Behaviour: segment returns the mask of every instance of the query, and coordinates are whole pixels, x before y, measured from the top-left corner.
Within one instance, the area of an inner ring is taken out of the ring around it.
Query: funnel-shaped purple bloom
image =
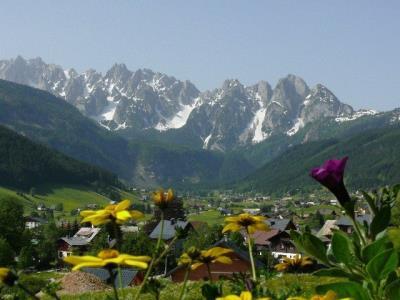
[[[354,204],[349,195],[345,187],[343,182],[344,172],[346,164],[348,157],[345,157],[341,159],[333,159],[326,161],[321,167],[313,168],[310,175],[316,180],[327,188],[335,195],[339,202],[345,209],[349,214],[354,215]]]

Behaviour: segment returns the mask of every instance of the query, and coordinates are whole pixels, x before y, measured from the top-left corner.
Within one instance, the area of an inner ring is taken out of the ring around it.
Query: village
[[[245,246],[247,237],[245,232],[221,234],[221,229],[224,224],[224,218],[235,214],[246,213],[252,215],[265,217],[268,231],[256,231],[251,236],[254,246],[255,265],[259,269],[274,272],[274,266],[285,258],[293,258],[304,255],[296,247],[290,236],[290,231],[299,231],[307,228],[329,246],[334,229],[339,229],[347,233],[353,232],[351,220],[343,215],[336,199],[319,200],[318,196],[312,195],[307,200],[286,196],[274,201],[270,196],[233,194],[228,192],[221,193],[216,197],[212,195],[200,196],[185,194],[177,199],[166,212],[166,218],[161,222],[148,190],[131,190],[136,196],[139,204],[133,205],[132,209],[147,207],[148,212],[155,215],[152,219],[146,214],[144,220],[132,221],[120,226],[124,252],[143,254],[154,245],[160,234],[162,228],[162,241],[166,246],[176,239],[172,250],[156,270],[157,277],[170,279],[173,283],[184,281],[185,269],[176,264],[180,255],[192,245],[200,248],[217,247],[228,248],[234,250],[229,255],[233,263],[229,264],[216,263],[212,265],[211,274],[214,280],[232,277],[236,274],[252,272],[250,258]],[[56,252],[56,261],[51,263],[51,268],[61,273],[67,273],[63,280],[75,282],[73,289],[81,292],[103,288],[110,280],[108,272],[101,268],[84,268],[78,273],[69,273],[69,267],[62,260],[69,256],[93,253],[105,246],[112,247],[116,245],[116,238],[109,235],[104,225],[97,227],[87,223],[81,223],[79,218],[74,217],[74,221],[58,219],[55,223],[63,235],[58,237],[54,244],[56,248],[47,250]],[[25,218],[25,228],[34,233],[55,220],[46,218],[53,209],[40,204],[35,212]],[[140,284],[144,275],[142,271],[132,268],[121,268],[122,288]],[[366,207],[360,204],[355,211],[358,222],[371,222],[371,217],[368,213]],[[203,266],[190,273],[189,280],[194,281],[202,280],[208,277],[207,268]],[[98,204],[88,204],[84,207],[76,208],[76,214],[85,209],[100,209]],[[319,267],[316,263],[309,268],[310,273]],[[93,280],[99,284],[93,288]],[[117,204],[115,200],[110,204]]]

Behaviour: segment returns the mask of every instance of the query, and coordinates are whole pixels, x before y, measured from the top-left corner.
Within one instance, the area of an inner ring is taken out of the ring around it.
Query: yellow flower
[[[240,295],[241,296],[233,295],[227,295],[229,296],[221,297],[217,298],[217,300],[253,300],[251,292],[247,291],[243,291]],[[267,297],[263,297],[261,298],[257,298],[257,300],[271,300],[271,298]]]
[[[182,254],[178,260],[178,265],[190,266],[195,263],[200,256],[201,255],[201,251],[194,247],[190,247],[186,252]]]
[[[175,199],[175,196],[172,190],[173,189],[170,189],[165,193],[163,189],[161,189],[153,193],[153,203],[161,209],[165,209],[169,204],[171,202]]]
[[[313,300],[334,300],[338,299],[336,293],[332,291],[328,291],[325,295],[315,295],[310,299]]]
[[[232,260],[228,257],[224,255],[226,254],[234,252],[230,249],[219,247],[214,247],[207,250],[202,250],[200,256],[195,260],[198,262],[193,263],[191,267],[192,270],[194,270],[201,266],[201,265],[205,264],[210,265],[208,264],[219,262],[219,263],[228,264],[232,264]]]
[[[296,255],[293,259],[285,257],[282,263],[277,264],[273,267],[278,271],[280,272],[289,271],[287,272],[293,271],[297,271],[309,265],[312,265],[313,263],[310,257],[304,256],[306,257],[301,257],[300,255]]]
[[[104,267],[113,268],[117,266],[128,266],[137,267],[145,270],[148,266],[147,262],[148,262],[152,259],[147,256],[134,256],[126,254],[120,254],[117,250],[111,249],[107,249],[99,252],[97,256],[69,256],[64,258],[64,261],[70,264],[74,265],[73,271],[79,270],[80,268],[87,267]]]
[[[81,212],[81,216],[85,218],[82,221],[82,223],[89,222],[96,226],[107,223],[114,220],[117,224],[121,224],[132,218],[138,219],[144,216],[141,212],[134,210],[128,210],[131,204],[129,200],[124,200],[116,204],[108,205],[103,209],[95,211],[91,210],[86,210]]]
[[[227,223],[223,229],[222,234],[228,231],[235,232],[239,231],[244,228],[250,235],[258,230],[263,231],[267,231],[268,227],[265,222],[266,218],[262,216],[254,216],[248,213],[244,213],[237,216],[229,217],[225,218],[225,222]]]
[[[7,278],[8,278],[10,273],[10,269],[2,267],[0,269],[0,282],[5,282]]]

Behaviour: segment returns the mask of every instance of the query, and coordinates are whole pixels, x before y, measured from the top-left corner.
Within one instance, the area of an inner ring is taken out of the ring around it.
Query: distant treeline
[[[42,145],[35,143],[24,137],[0,125],[0,185],[13,187],[21,189],[28,189],[31,187],[47,183],[76,184],[87,184],[96,183],[100,185],[118,185],[118,179],[114,174],[96,167],[78,161]]]

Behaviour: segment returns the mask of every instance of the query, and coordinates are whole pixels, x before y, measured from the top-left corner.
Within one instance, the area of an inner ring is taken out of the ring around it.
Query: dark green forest
[[[0,125],[0,181],[2,186],[8,186],[16,188],[25,189],[38,185],[46,183],[79,184],[89,184],[95,182],[104,185],[117,185],[118,181],[117,177],[109,172],[76,160],[66,156],[54,150],[49,149],[42,145],[35,143],[20,135]]]
[[[346,170],[346,179],[347,185],[354,189],[363,188],[373,188],[389,184],[394,184],[400,182],[400,126],[394,126],[386,128],[373,129],[342,139],[332,139],[293,146],[286,152],[273,161],[266,164],[260,169],[242,181],[236,182],[235,186],[243,190],[254,190],[272,193],[279,193],[290,192],[295,193],[300,191],[309,192],[319,188],[318,184],[308,175],[312,168],[321,165],[326,159],[350,156]]]

